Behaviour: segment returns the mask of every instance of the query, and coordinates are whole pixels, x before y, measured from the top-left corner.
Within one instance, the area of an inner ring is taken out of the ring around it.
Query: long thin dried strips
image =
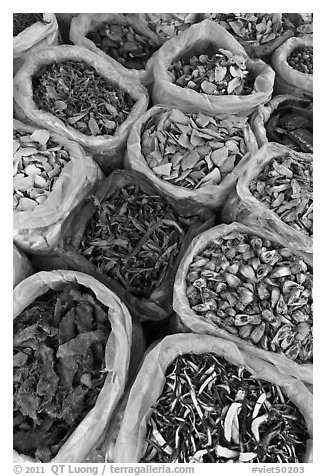
[[[144,126],[141,137],[141,151],[148,165],[157,176],[177,186],[195,189],[211,185],[218,185],[227,174],[231,172],[248,150],[244,138],[244,129],[247,118],[237,118],[220,120],[203,114],[185,114],[176,109],[172,109],[158,113],[150,118]]]
[[[14,131],[13,138],[13,205],[14,211],[23,211],[32,210],[45,201],[52,190],[63,168],[70,160],[69,152],[62,146],[50,140],[50,133],[45,130],[36,130],[31,134],[27,134],[22,132]]]
[[[127,185],[116,192],[113,196],[99,204],[97,211],[90,222],[80,244],[79,251],[102,272],[118,281],[133,294],[140,297],[149,297],[152,291],[161,285],[169,269],[173,267],[174,262],[179,252],[186,232],[189,227],[165,199],[157,195],[150,195],[142,191],[139,186]]]
[[[189,305],[194,312],[212,324],[254,344],[260,348],[282,354],[299,363],[311,362],[313,355],[312,343],[313,339],[312,300],[312,269],[302,259],[297,257],[288,249],[256,236],[237,232],[211,241],[201,253],[195,257],[189,268],[186,280]]]
[[[220,48],[215,54],[211,55],[202,54],[198,56],[194,55],[188,59],[187,58],[176,61],[168,67],[172,80],[175,84],[181,87],[189,88],[197,92],[204,93],[210,95],[237,95],[249,93],[244,90],[246,77],[249,73],[246,67],[245,58],[240,55],[237,55],[227,50]]]
[[[141,34],[130,25],[112,24],[104,23],[98,29],[91,31],[87,34],[87,38],[94,42],[96,46],[127,68],[131,68],[139,70],[144,69],[148,60],[159,47],[161,45],[156,43],[150,38]]]
[[[297,463],[303,461],[306,442],[309,437],[303,416],[291,401],[284,395],[279,387],[268,382],[256,379],[245,369],[234,365],[214,354],[185,354],[178,357],[169,365],[163,390],[156,403],[147,426],[146,444],[144,454],[140,462],[181,463]]]
[[[14,37],[30,26],[37,22],[44,22],[42,13],[13,13],[13,35]]]
[[[257,178],[251,181],[249,185],[249,189],[253,196],[278,215],[280,219],[293,228],[311,237],[313,236],[313,162],[312,155],[304,157],[288,155],[278,157],[270,161],[264,168]]]
[[[232,34],[247,41],[259,44],[264,44],[275,39],[277,37],[283,32],[282,18],[282,14],[264,13],[213,13],[208,17],[212,20],[217,22],[228,31]]]
[[[125,121],[134,105],[134,101],[130,95],[96,72],[95,68],[82,61],[69,60],[42,66],[32,79],[33,87],[33,99],[39,109],[45,110],[64,122],[65,126],[70,126],[80,132],[89,136],[106,135],[113,135],[119,125]]]
[[[93,408],[106,376],[104,365],[105,348],[111,328],[107,315],[108,309],[100,303],[89,289],[71,283],[62,291],[50,291],[38,298],[14,319],[13,393],[14,408],[13,412],[14,448],[18,452],[46,462],[50,461],[58,452],[67,439],[89,411]]]

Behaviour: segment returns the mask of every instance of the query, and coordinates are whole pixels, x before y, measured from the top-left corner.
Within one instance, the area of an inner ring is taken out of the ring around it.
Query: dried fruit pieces
[[[48,462],[54,457],[73,431],[95,404],[98,395],[103,385],[106,376],[105,367],[105,348],[111,328],[107,314],[109,310],[100,303],[89,289],[73,283],[66,286],[63,291],[49,291],[37,299],[14,319],[14,355],[13,359],[14,371],[13,381],[14,389],[14,413],[13,417],[14,435],[14,448],[18,452],[38,459],[42,462]]]
[[[168,70],[174,83],[179,86],[189,88],[197,92],[213,95],[237,95],[244,94],[245,80],[249,72],[246,68],[245,58],[241,56],[220,48],[215,54],[211,55],[202,54],[198,56],[194,55],[188,59],[180,59],[169,66]]]
[[[13,35],[14,37],[33,24],[39,21],[43,21],[43,14],[41,13],[13,13]]]
[[[281,220],[293,228],[311,237],[313,236],[313,161],[312,156],[301,157],[297,155],[293,157],[290,153],[286,155],[274,158],[269,162],[255,179],[250,182],[249,189],[254,197],[278,215]]]
[[[167,368],[164,388],[156,403],[147,426],[146,444],[143,457],[140,462],[183,463],[292,463],[303,461],[306,442],[309,437],[304,418],[297,408],[283,393],[281,388],[266,381],[258,380],[242,367],[238,367],[230,363],[225,359],[214,354],[185,354],[176,358]]]
[[[101,27],[87,34],[87,38],[94,42],[96,46],[127,68],[133,68],[139,70],[145,68],[147,61],[158,48],[160,45],[155,43],[151,38],[141,34],[130,25],[112,24],[105,23],[101,25]]]
[[[185,220],[177,213],[165,199],[160,196],[146,193],[137,185],[127,185],[97,205],[97,210],[87,227],[79,247],[79,252],[99,269],[104,274],[114,278],[135,296],[148,298],[154,289],[158,288],[162,283],[169,269],[173,267],[174,262],[178,255],[188,227]]]
[[[93,67],[81,61],[70,61],[56,62],[41,67],[39,71],[32,77],[33,89],[33,98],[38,108],[49,112],[64,122],[66,126],[72,127],[78,131],[89,136],[106,135],[113,135],[116,131],[117,127],[125,121],[135,102],[130,95],[97,73]]]
[[[280,353],[297,362],[311,362],[313,354],[312,343],[312,268],[286,248],[254,235],[235,232],[228,235],[218,237],[209,243],[193,260],[188,269],[186,280],[186,293],[190,307],[195,313],[214,325],[252,343],[265,350]]]
[[[294,69],[305,74],[313,74],[313,47],[308,46],[304,47],[301,46],[294,49],[291,53],[287,59],[288,64]]]
[[[70,160],[70,156],[67,150],[61,145],[50,140],[50,133],[46,130],[35,130],[32,134],[28,134],[16,131],[14,131],[13,146],[13,207],[15,212],[32,210],[45,201],[52,190],[63,168]]]
[[[161,13],[157,14],[153,13],[145,13],[140,15],[146,22],[149,27],[164,41],[165,41],[171,38],[190,27],[192,23],[196,22],[196,16],[199,14],[189,13],[191,14],[173,13],[167,14]]]
[[[174,185],[194,189],[211,185],[218,185],[228,173],[232,171],[247,151],[247,147],[244,138],[244,129],[247,122],[247,118],[232,118],[221,120],[201,113],[197,114],[185,114],[176,109],[162,111],[152,116],[143,127],[141,138],[141,151],[148,165],[156,175]]]

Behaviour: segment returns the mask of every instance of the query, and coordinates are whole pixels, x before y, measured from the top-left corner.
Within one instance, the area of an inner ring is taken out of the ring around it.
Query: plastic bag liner
[[[282,106],[288,103],[294,106],[303,107],[307,106],[311,102],[304,99],[300,99],[296,96],[286,94],[282,94],[274,97],[265,105],[260,105],[257,110],[250,119],[250,125],[252,130],[255,135],[259,148],[266,143],[269,142],[267,136],[265,125],[269,120],[272,114],[276,111],[279,106]]]
[[[183,32],[165,42],[155,55],[153,62],[154,79],[153,94],[153,103],[165,104],[175,106],[184,112],[203,112],[221,117],[233,114],[243,116],[247,116],[256,110],[259,104],[264,104],[271,98],[275,74],[272,68],[259,59],[250,59],[241,45],[224,28],[210,20],[206,20],[193,25]],[[222,96],[210,95],[196,92],[188,88],[183,88],[173,84],[171,75],[168,71],[168,67],[175,61],[198,54],[213,54],[220,48],[226,49],[236,54],[242,55],[246,60],[246,68],[255,79],[252,93],[247,95],[228,95]]]
[[[218,225],[198,235],[192,242],[182,259],[175,277],[173,296],[173,308],[176,314],[172,327],[175,332],[192,332],[200,334],[207,334],[212,335],[233,341],[242,349],[248,349],[256,356],[266,361],[273,363],[277,370],[287,375],[290,375],[308,383],[312,383],[312,364],[299,364],[280,354],[261,349],[248,342],[209,322],[205,321],[203,317],[198,315],[190,308],[188,299],[186,293],[186,278],[189,266],[192,262],[194,257],[207,247],[208,243],[214,239],[228,234],[234,232],[246,233],[256,235],[269,240],[273,242],[289,248],[289,243],[282,236],[265,229],[257,224],[249,227],[239,223],[234,223],[227,225]],[[303,258],[305,262],[312,266],[312,257],[293,249],[292,250],[294,254]]]
[[[247,123],[243,129],[245,142],[247,148],[247,152],[233,171],[225,176],[219,185],[202,187],[195,190],[189,189],[172,184],[165,180],[159,178],[150,168],[141,152],[141,135],[146,126],[147,121],[156,114],[160,114],[167,110],[173,109],[163,105],[159,105],[153,107],[137,120],[132,127],[127,143],[127,153],[125,159],[125,167],[138,171],[143,174],[161,191],[166,195],[176,200],[181,199],[192,199],[197,202],[214,210],[220,209],[223,205],[226,198],[235,186],[236,181],[251,156],[257,149],[257,143],[253,133]],[[235,123],[238,119],[234,117]],[[228,119],[232,120],[232,116]]]
[[[250,182],[256,178],[269,162],[275,158],[290,155],[294,160],[299,157],[306,160],[312,160],[312,154],[293,151],[289,147],[274,143],[267,143],[247,162],[245,170],[239,177],[236,187],[236,194],[231,195],[225,205],[222,211],[222,217],[223,221],[229,223],[235,221],[242,223],[249,226],[256,224],[265,228],[271,233],[281,236],[286,242],[288,246],[304,253],[313,253],[313,238],[306,234],[292,227],[283,221],[274,211],[254,197],[249,189]]]
[[[147,61],[146,68],[141,70],[133,69],[129,69],[124,66],[95,45],[93,41],[86,37],[89,32],[95,31],[105,24],[114,24],[130,26],[139,34],[146,37],[157,45],[157,49],[161,46],[162,42],[158,36],[149,28],[144,20],[137,14],[101,13],[83,13],[72,19],[71,23],[69,36],[71,41],[75,44],[85,47],[94,52],[100,55],[104,58],[126,79],[133,81],[137,80],[144,84],[148,85],[153,82],[152,57]]]
[[[34,125],[38,128],[45,128],[51,131],[62,135],[67,139],[77,142],[89,153],[91,153],[94,159],[100,166],[105,174],[117,168],[122,167],[127,138],[133,122],[148,108],[148,94],[145,88],[137,81],[132,82],[123,76],[120,71],[115,68],[99,55],[81,46],[60,45],[56,47],[43,49],[30,56],[15,76],[14,81],[14,107],[16,118]],[[84,62],[95,69],[97,73],[127,93],[136,101],[127,118],[116,130],[115,135],[89,136],[82,133],[67,125],[52,114],[38,109],[33,99],[32,76],[44,65],[59,62],[63,62],[68,60]]]
[[[33,269],[31,264],[27,256],[13,244],[13,287],[33,273]]]
[[[224,358],[232,364],[245,367],[255,378],[264,380],[279,386],[300,411],[304,417],[309,434],[312,438],[313,421],[312,410],[313,400],[312,395],[300,380],[280,374],[276,367],[252,354],[249,350],[240,349],[235,343],[207,335],[185,334],[175,334],[164,338],[151,351],[146,354],[142,365],[130,392],[114,451],[114,463],[137,463],[142,457],[145,445],[146,427],[156,402],[162,392],[165,382],[165,373],[169,365],[180,355],[190,353],[198,354],[213,353]],[[308,440],[307,448],[304,462],[312,462],[311,440]]]
[[[313,75],[303,73],[294,69],[288,64],[287,59],[294,50],[299,47],[313,47],[313,38],[309,35],[301,37],[294,37],[287,40],[278,48],[274,52],[271,59],[272,66],[276,73],[274,90],[274,94],[290,94],[301,97],[308,96],[313,96]]]
[[[16,36],[13,37],[13,73],[15,74],[21,66],[29,53],[34,52],[42,48],[58,45],[58,26],[55,14],[53,13],[43,13],[43,22],[39,21],[26,28]]]
[[[168,317],[172,312],[172,297],[174,276],[181,258],[194,236],[211,227],[215,221],[215,215],[208,209],[190,200],[174,200],[164,197],[179,215],[189,218],[190,225],[184,239],[178,256],[172,268],[168,270],[160,286],[154,290],[149,298],[137,298],[128,291],[117,281],[98,270],[95,265],[81,255],[78,249],[90,221],[98,209],[96,203],[101,202],[116,194],[122,188],[129,185],[138,185],[145,194],[163,195],[160,191],[156,190],[146,177],[135,171],[116,170],[101,183],[92,190],[88,199],[71,214],[65,222],[57,248],[52,253],[45,256],[36,256],[32,263],[40,269],[73,269],[87,273],[105,284],[125,302],[131,313],[141,320],[160,320]]]
[[[97,398],[95,405],[73,432],[52,461],[57,463],[81,463],[86,454],[94,443],[102,434],[106,426],[110,421],[114,413],[117,403],[122,395],[127,381],[132,337],[132,326],[131,317],[127,309],[118,297],[103,285],[90,276],[77,272],[59,270],[61,271],[43,272],[37,273],[23,281],[14,289],[14,318],[20,314],[23,310],[33,303],[36,298],[44,294],[51,289],[58,290],[63,288],[67,284],[73,281],[90,289],[101,303],[109,308],[108,316],[111,325],[111,329],[106,348],[106,364],[107,376],[103,386]],[[27,462],[32,460],[28,457],[14,453],[14,461]]]
[[[53,132],[50,136],[50,141],[61,145],[69,152],[70,160],[61,170],[61,172],[52,190],[45,201],[32,210],[13,212],[13,232],[14,242],[24,250],[30,253],[48,252],[56,245],[59,238],[61,227],[63,222],[72,210],[81,202],[97,181],[103,178],[103,174],[97,164],[84,151],[78,144],[67,139]],[[14,119],[13,129],[28,134],[32,134],[37,128],[22,123]]]

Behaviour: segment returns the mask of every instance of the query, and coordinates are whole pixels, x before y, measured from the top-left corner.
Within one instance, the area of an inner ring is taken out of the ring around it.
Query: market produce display
[[[147,425],[146,450],[140,462],[179,463],[289,463],[302,462],[306,445],[306,441],[309,437],[304,418],[293,403],[286,397],[278,386],[252,377],[245,369],[231,364],[224,359],[213,354],[185,354],[172,361],[165,374],[165,385]]]
[[[102,463],[265,463],[286,464],[312,462],[313,315],[313,13],[13,13],[13,217],[14,267],[13,375],[13,441],[15,462]]]

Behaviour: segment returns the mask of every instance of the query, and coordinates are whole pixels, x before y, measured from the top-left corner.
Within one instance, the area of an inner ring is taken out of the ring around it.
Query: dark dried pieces
[[[159,47],[159,44],[154,43],[152,39],[139,33],[130,25],[110,24],[105,23],[97,30],[91,31],[87,34],[87,38],[94,42],[97,47],[113,58],[127,68],[131,68],[139,70],[145,68],[147,61]]]
[[[245,369],[234,365],[214,354],[185,354],[176,358],[169,366],[166,372],[166,381],[161,395],[157,401],[147,426],[146,443],[144,454],[140,462],[179,463],[225,463],[229,462],[268,463],[295,463],[303,461],[306,443],[309,437],[303,416],[291,401],[284,395],[279,387],[268,382],[256,379]]]
[[[313,74],[313,47],[308,46],[304,47],[301,46],[294,49],[291,53],[287,59],[288,64],[294,69],[305,74]]]
[[[308,158],[293,157],[288,155],[275,158],[270,161],[256,178],[250,182],[249,189],[253,196],[278,215],[278,217],[288,225],[305,234],[311,237],[313,236],[313,164],[312,157]]]
[[[14,37],[33,24],[40,21],[40,22],[44,22],[43,17],[43,13],[14,13],[13,16],[13,35]]]
[[[313,120],[312,103],[307,104],[307,102],[295,104],[290,104],[287,102],[283,102],[272,114],[266,125],[266,133],[268,140],[283,144],[298,152],[311,153],[313,152]]]
[[[103,273],[115,279],[135,296],[148,298],[153,290],[160,286],[169,269],[173,267],[174,262],[180,250],[188,226],[165,199],[157,195],[149,195],[141,190],[139,186],[129,185],[120,189],[109,198],[98,205],[98,209],[89,224],[80,245],[79,251]]]
[[[190,308],[205,321],[255,345],[259,348],[285,355],[289,359],[302,363],[312,362],[313,352],[312,285],[312,268],[290,250],[254,235],[235,232],[213,240],[195,257],[189,267],[186,279],[186,291]]]
[[[39,459],[43,462],[48,462],[54,457],[73,431],[95,404],[98,395],[103,385],[106,375],[104,368],[105,347],[111,328],[107,315],[108,309],[100,303],[89,289],[73,283],[66,286],[63,291],[50,291],[37,299],[14,320],[14,395],[13,399],[14,405],[13,425],[14,429],[14,448],[19,452]]]
[[[55,62],[49,65],[45,65],[32,77],[33,87],[33,98],[38,108],[50,113],[63,121],[65,125],[70,126],[82,133],[89,136],[106,135],[113,135],[116,131],[117,127],[126,120],[135,102],[129,94],[113,84],[108,80],[97,73],[95,68],[83,62],[70,60],[59,63]]]

